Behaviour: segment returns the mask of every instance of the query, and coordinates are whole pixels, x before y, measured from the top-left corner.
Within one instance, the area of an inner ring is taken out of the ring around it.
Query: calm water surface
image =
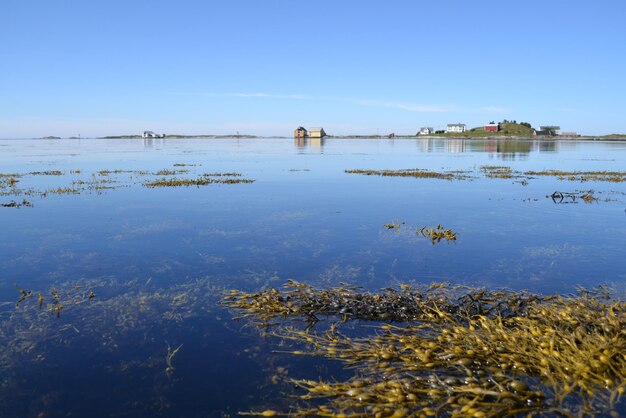
[[[578,285],[608,284],[621,293],[626,287],[626,183],[566,181],[551,177],[530,178],[526,186],[515,179],[489,179],[480,174],[481,165],[503,165],[519,171],[551,169],[597,171],[626,169],[626,142],[451,140],[343,140],[233,139],[98,140],[0,140],[0,173],[11,174],[60,170],[63,175],[23,175],[16,186],[22,191],[74,187],[76,182],[107,178],[111,189],[85,190],[78,194],[14,195],[5,187],[0,203],[27,199],[34,207],[0,208],[0,347],[0,416],[221,416],[251,409],[287,405],[285,377],[313,378],[344,373],[335,365],[274,352],[277,347],[218,305],[223,290],[234,288],[252,291],[283,285],[289,277],[324,288],[344,281],[374,290],[403,283],[442,281],[494,288],[525,289],[545,293],[572,293]],[[161,169],[186,169],[176,177],[195,178],[204,173],[235,172],[256,182],[249,184],[213,184],[199,187],[149,188],[142,185]],[[469,170],[472,179],[454,181],[345,174],[345,169],[404,169]],[[59,316],[39,309],[36,295],[15,306],[20,294],[17,287],[45,296],[44,307],[53,301],[52,288],[59,290],[61,300],[81,302],[65,306]],[[434,245],[414,233],[416,227],[439,225],[458,232],[458,241]],[[598,202],[554,201],[547,194],[593,190]],[[168,348],[182,347],[171,360],[173,371],[166,373]],[[383,228],[391,222],[404,222],[399,232]],[[98,170],[125,170],[100,177]],[[95,298],[87,299],[87,290],[93,290]]]

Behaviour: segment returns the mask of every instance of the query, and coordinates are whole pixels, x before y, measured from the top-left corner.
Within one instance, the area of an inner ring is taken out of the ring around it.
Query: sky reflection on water
[[[277,364],[294,360],[277,354],[269,356],[267,344],[246,332],[218,304],[221,289],[236,288],[256,291],[268,286],[280,286],[290,277],[322,287],[345,281],[374,290],[403,283],[447,280],[468,285],[532,290],[547,293],[573,291],[577,285],[608,284],[623,292],[626,275],[622,258],[626,244],[626,183],[572,182],[549,177],[531,178],[526,187],[513,179],[489,179],[478,175],[482,165],[505,165],[517,170],[624,170],[626,144],[621,142],[389,139],[373,140],[337,139],[311,140],[237,138],[177,140],[0,140],[2,173],[61,170],[64,176],[23,176],[19,187],[41,189],[71,185],[72,179],[87,179],[100,170],[158,171],[184,162],[190,178],[208,172],[238,172],[256,183],[156,189],[142,187],[143,176],[125,173],[109,175],[125,187],[75,195],[28,196],[34,207],[0,208],[0,225],[4,238],[0,244],[0,301],[5,345],[17,338],[19,325],[26,327],[32,321],[46,327],[49,340],[44,338],[27,353],[10,350],[0,364],[7,372],[0,385],[0,416],[20,405],[19,415],[35,416],[42,411],[54,416],[70,411],[83,416],[93,405],[98,414],[206,416],[276,401],[276,386],[266,382]],[[43,292],[70,284],[88,283],[96,289],[97,303],[68,309],[59,319],[24,318],[14,305],[19,295],[14,285]],[[134,324],[119,322],[134,301],[160,292],[166,294],[181,285],[207,299],[176,307],[179,317],[164,318],[171,306],[159,302]],[[470,170],[475,178],[466,181],[365,176],[343,173],[348,169],[403,169]],[[457,242],[433,244],[415,234],[415,228],[439,224],[458,232]],[[557,204],[546,196],[556,191],[593,190],[600,201]],[[169,379],[162,371],[167,344],[182,346],[174,379]],[[114,345],[104,345],[100,338],[118,327]],[[69,324],[79,329],[81,337],[59,333]],[[405,222],[398,232],[382,227],[389,222]],[[115,313],[102,319],[97,315],[108,306]],[[0,196],[2,204],[22,196]],[[104,395],[113,402],[97,403]],[[191,315],[184,306],[195,308]]]

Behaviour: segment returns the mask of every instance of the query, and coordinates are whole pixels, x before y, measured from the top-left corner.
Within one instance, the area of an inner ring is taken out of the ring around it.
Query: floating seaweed
[[[430,239],[432,244],[439,243],[442,239],[448,241],[456,241],[457,237],[457,232],[452,231],[451,229],[446,229],[439,224],[434,228],[428,228],[425,226],[420,229],[417,229],[416,232],[423,237]]]
[[[560,180],[577,181],[583,182],[588,181],[615,182],[626,182],[626,172],[620,171],[572,171],[550,170],[545,170],[541,171],[528,171],[524,173],[527,176],[549,176],[556,177]]]
[[[20,297],[16,303],[16,308],[19,307],[20,303],[21,303],[28,298],[33,296],[33,294],[32,290],[30,290],[26,291],[16,285],[15,286],[18,290],[20,294]]]
[[[188,172],[190,171],[185,169],[179,170],[175,170],[163,169],[156,172],[155,175],[162,176],[168,175],[172,176],[171,175],[183,174]]]
[[[608,290],[602,287],[570,296],[543,296],[524,292],[488,291],[437,283],[423,288],[403,286],[399,290],[387,289],[375,294],[348,287],[318,290],[291,280],[282,292],[273,288],[255,295],[233,290],[225,296],[224,303],[259,325],[268,326],[268,321],[279,317],[311,320],[319,315],[331,315],[351,319],[380,319],[385,312],[386,319],[405,322],[397,325],[389,323],[368,328],[370,336],[354,337],[341,333],[335,323],[325,332],[311,332],[311,325],[303,331],[283,321],[273,325],[271,334],[284,342],[297,345],[292,355],[320,356],[337,361],[354,371],[354,376],[342,381],[327,381],[316,379],[293,379],[292,383],[304,392],[299,395],[301,402],[288,411],[288,416],[367,416],[390,417],[420,416],[588,416],[611,411],[620,401],[626,386],[626,303],[612,299]],[[245,412],[241,415],[272,416],[284,414],[273,410]]]
[[[485,178],[516,179],[522,179],[517,182],[523,185],[527,185],[530,178],[541,176],[548,176],[555,177],[561,180],[575,181],[626,182],[626,172],[622,171],[570,171],[556,170],[528,171],[522,172],[514,170],[510,166],[492,165],[485,165],[480,167],[479,171],[483,174]],[[450,180],[465,180],[474,178],[469,170],[448,170],[440,172],[422,169],[384,170],[353,169],[351,170],[345,170],[345,173],[354,174],[399,177],[434,178]]]
[[[60,176],[64,174],[62,171],[58,170],[50,170],[46,171],[37,171],[26,173],[29,175],[36,175],[55,176]]]
[[[345,170],[345,173],[352,174],[383,176],[390,177],[404,177],[425,178],[429,178],[449,180],[453,180],[466,179],[471,178],[462,171],[439,172],[422,169],[383,170],[372,170],[354,169],[352,170]]]
[[[399,231],[402,224],[405,224],[405,222],[401,222],[397,221],[398,222],[389,223],[382,225],[387,229],[393,229],[397,231]]]
[[[564,192],[557,191],[545,197],[550,198],[555,204],[559,204],[576,203],[579,199],[587,203],[597,202],[600,199],[596,197],[595,198],[593,189],[586,191]]]
[[[0,174],[0,188],[4,188],[8,187],[12,188],[19,182],[19,178],[22,176],[18,174]]]
[[[359,291],[359,287],[346,285],[341,287],[324,290],[317,290],[310,286],[294,280],[288,280],[284,292],[274,288],[261,292],[252,294],[231,289],[225,296],[223,303],[227,306],[240,310],[240,317],[250,318],[264,324],[270,324],[272,320],[279,318],[296,317],[317,321],[319,315],[338,315],[345,319],[408,321],[422,321],[439,320],[449,317],[465,317],[473,315],[492,315],[506,318],[526,314],[529,306],[551,298],[525,292],[489,291],[461,286],[452,286],[446,283],[434,283],[426,287],[401,286],[400,290],[388,288],[379,293]]]
[[[231,172],[214,172],[212,173],[203,173],[202,176],[205,177],[242,177],[241,173]]]
[[[485,177],[490,178],[497,178],[508,179],[521,177],[521,172],[515,171],[510,167],[506,166],[497,166],[491,165],[489,166],[481,166],[480,169],[482,173],[484,173]]]
[[[126,170],[117,169],[113,170],[101,170],[97,172],[98,175],[103,176],[108,176],[112,174],[130,173],[134,173],[134,171],[132,170]]]
[[[17,202],[13,200],[8,203],[4,203],[0,204],[1,207],[7,207],[18,208],[23,206],[28,207],[33,207],[33,204],[29,201],[25,199],[24,198],[21,202]]]
[[[49,194],[57,194],[61,195],[70,194],[80,194],[80,190],[76,188],[72,187],[58,187],[56,188],[51,188],[41,192],[41,195],[45,197]]]
[[[206,177],[202,177],[194,179],[172,178],[159,179],[143,183],[144,186],[149,188],[160,187],[202,186],[212,184],[230,184],[249,183],[253,183],[255,180],[247,179],[232,178],[218,179],[214,179]]]
[[[60,195],[77,194],[88,191],[100,194],[105,191],[123,187],[130,187],[134,184],[132,176],[145,176],[150,175],[159,176],[156,180],[143,182],[143,186],[150,187],[198,186],[212,184],[228,184],[251,183],[255,180],[241,178],[242,174],[234,172],[225,172],[205,173],[197,178],[160,178],[160,176],[171,176],[188,173],[187,169],[174,170],[164,169],[154,172],[139,170],[128,170],[116,169],[95,171],[89,179],[74,178],[69,186],[53,187],[43,190],[39,190],[32,188],[19,189],[14,186],[24,174],[0,174],[0,196],[5,195],[17,196],[22,195],[33,195],[43,197],[54,194]],[[25,174],[36,175],[64,175],[62,171],[34,171]],[[22,203],[15,201],[0,205],[8,207],[30,206],[25,199]],[[122,177],[110,178],[114,174],[130,174],[125,181]],[[71,170],[70,174],[80,174],[82,170]],[[192,164],[179,164],[177,166],[192,166]]]

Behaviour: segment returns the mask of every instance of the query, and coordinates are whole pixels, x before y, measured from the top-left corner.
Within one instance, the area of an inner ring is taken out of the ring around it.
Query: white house
[[[458,123],[456,124],[448,124],[447,127],[446,132],[449,133],[462,133],[466,131],[466,125],[464,124]]]
[[[549,132],[550,135],[559,135],[561,134],[561,130],[560,126],[540,126],[540,130]]]
[[[142,135],[142,138],[165,138],[165,134],[157,134],[152,131],[144,131]]]
[[[434,130],[432,127],[422,127],[421,129],[420,127],[419,135],[428,135],[433,134]]]

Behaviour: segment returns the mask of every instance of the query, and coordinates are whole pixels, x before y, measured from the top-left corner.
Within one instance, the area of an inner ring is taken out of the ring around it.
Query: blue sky
[[[148,129],[168,133],[247,133],[263,135],[290,135],[295,126],[324,126],[330,134],[383,133],[414,134],[420,126],[444,127],[446,123],[463,122],[472,127],[503,118],[540,124],[559,124],[563,130],[589,134],[626,133],[626,2],[619,0],[596,1],[531,1],[519,2],[485,1],[343,1],[231,0],[227,1],[7,0],[0,2],[0,137],[19,137],[130,134]]]

